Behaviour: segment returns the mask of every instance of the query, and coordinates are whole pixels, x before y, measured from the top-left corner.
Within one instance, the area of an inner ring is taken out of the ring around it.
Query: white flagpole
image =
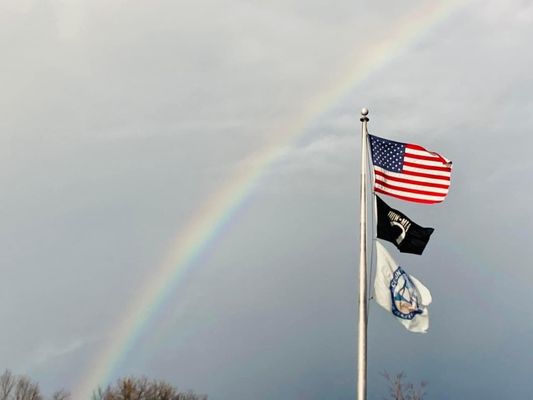
[[[366,221],[367,212],[366,191],[367,187],[366,182],[367,156],[367,135],[368,109],[364,108],[360,111],[362,116],[360,120],[362,124],[361,133],[361,167],[360,190],[360,246],[359,279],[359,294],[358,307],[359,311],[358,328],[358,343],[357,400],[366,400],[367,356],[367,304],[368,300],[367,295],[367,278],[366,274],[367,270],[366,239],[367,224]]]

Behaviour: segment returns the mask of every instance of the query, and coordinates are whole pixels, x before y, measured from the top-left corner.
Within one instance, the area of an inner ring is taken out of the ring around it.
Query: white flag
[[[398,320],[410,331],[424,333],[428,331],[429,323],[428,306],[432,300],[430,292],[420,281],[406,273],[394,260],[382,244],[376,241],[377,255],[377,262],[376,275],[374,284],[375,298],[377,303],[397,317]]]

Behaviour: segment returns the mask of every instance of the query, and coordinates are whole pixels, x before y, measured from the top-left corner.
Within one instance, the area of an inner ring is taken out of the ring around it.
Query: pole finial
[[[365,107],[366,108],[362,108],[361,112],[361,116],[360,121],[362,122],[369,121],[369,119],[367,117],[369,110]]]

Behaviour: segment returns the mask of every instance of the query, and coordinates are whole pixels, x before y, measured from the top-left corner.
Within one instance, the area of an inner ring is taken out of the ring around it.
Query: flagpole
[[[359,290],[358,309],[359,313],[358,326],[358,351],[357,380],[357,400],[366,400],[367,356],[367,278],[366,274],[367,270],[366,240],[367,225],[366,221],[367,213],[366,175],[367,163],[367,135],[368,109],[364,108],[361,111],[361,166],[360,189],[360,251],[359,274]]]

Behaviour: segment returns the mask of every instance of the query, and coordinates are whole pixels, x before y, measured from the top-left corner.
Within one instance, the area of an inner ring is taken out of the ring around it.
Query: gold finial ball
[[[362,108],[361,113],[363,116],[367,116],[369,112],[370,111],[366,108]]]

